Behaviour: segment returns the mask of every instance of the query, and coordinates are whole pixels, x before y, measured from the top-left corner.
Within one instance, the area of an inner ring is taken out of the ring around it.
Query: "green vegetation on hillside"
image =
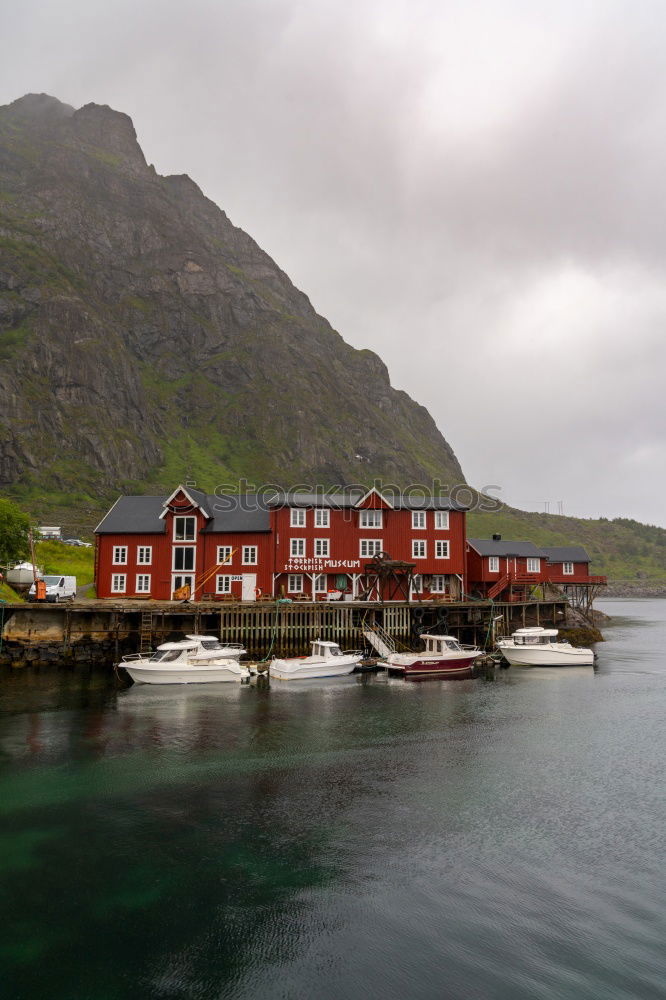
[[[506,507],[496,514],[472,512],[468,515],[468,537],[490,538],[493,533],[500,533],[505,539],[528,540],[541,545],[566,545],[579,544],[585,547],[591,558],[591,573],[607,575],[611,580],[666,580],[666,529],[623,518],[612,519],[585,519],[521,511]]]
[[[68,546],[58,541],[44,541],[36,544],[35,549],[36,564],[41,567],[46,575],[71,575],[76,577],[78,588],[94,581],[94,548]]]
[[[18,595],[9,585],[3,582],[4,583],[0,583],[0,600],[9,603],[23,602],[23,598]]]

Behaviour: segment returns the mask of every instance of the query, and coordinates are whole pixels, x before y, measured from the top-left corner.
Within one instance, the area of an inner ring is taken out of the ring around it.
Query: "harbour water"
[[[114,675],[85,669],[5,672],[0,678],[0,975],[3,995],[14,1000],[118,1000],[137,997],[209,1000],[225,998],[434,1000],[438,998],[633,1000],[666,995],[666,600],[602,603],[613,618],[595,668],[506,670],[493,680],[405,682],[380,675],[294,685],[119,689]]]

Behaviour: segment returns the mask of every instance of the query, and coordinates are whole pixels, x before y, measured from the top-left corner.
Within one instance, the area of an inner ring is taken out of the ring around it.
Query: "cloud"
[[[666,164],[666,70],[660,50],[666,19],[661,3],[612,0],[581,3],[363,0],[357,4],[271,0],[116,3],[66,2],[53,7],[28,0],[4,20],[9,46],[0,101],[9,101],[27,91],[45,90],[70,103],[105,102],[132,115],[148,160],[162,173],[187,173],[270,253],[350,342],[377,350],[388,363],[394,383],[428,406],[474,483],[501,482],[508,499],[528,505],[540,498],[563,499],[567,513],[625,515],[663,523],[665,429],[660,374],[664,368],[666,300],[661,288],[666,238],[662,190]]]

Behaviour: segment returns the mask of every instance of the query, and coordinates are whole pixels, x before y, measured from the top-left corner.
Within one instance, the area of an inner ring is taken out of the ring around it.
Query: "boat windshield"
[[[455,641],[451,640],[447,640],[446,645],[449,649],[454,650],[456,651],[460,649],[459,643]]]
[[[551,638],[547,636],[531,636],[515,636],[515,644],[520,645],[526,645],[549,644],[551,643]]]
[[[202,648],[206,650],[217,650],[223,648],[220,642],[216,639],[212,639],[210,640],[202,640],[201,643]]]
[[[150,659],[150,662],[172,662],[178,659],[184,651],[180,649],[168,650],[156,651]]]

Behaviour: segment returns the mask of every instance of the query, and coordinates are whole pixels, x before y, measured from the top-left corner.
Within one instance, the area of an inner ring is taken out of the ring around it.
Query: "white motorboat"
[[[342,651],[338,643],[327,641],[316,640],[312,644],[312,651],[311,656],[285,659],[273,658],[269,669],[270,677],[282,680],[301,680],[321,678],[327,678],[351,674],[364,655],[361,651]]]
[[[38,567],[33,567],[32,562],[20,562],[7,569],[5,576],[6,582],[11,586],[28,586],[34,582],[35,575],[40,579],[43,575],[43,570]]]
[[[383,663],[389,671],[403,673],[405,677],[418,676],[433,676],[459,678],[472,676],[474,662],[483,652],[474,646],[462,646],[454,636],[423,634],[425,648],[423,652],[407,653],[390,652]]]
[[[203,636],[190,636],[184,640],[161,644],[156,651],[148,655],[134,654],[124,656],[118,667],[125,669],[135,683],[166,684],[216,683],[250,680],[250,671],[238,662],[238,658],[225,653],[231,648],[234,653],[237,647],[225,647],[215,637]]]
[[[539,627],[520,628],[509,637],[497,641],[496,646],[511,665],[522,666],[586,666],[593,665],[595,655],[592,649],[573,647],[568,641],[558,641],[558,630]]]

